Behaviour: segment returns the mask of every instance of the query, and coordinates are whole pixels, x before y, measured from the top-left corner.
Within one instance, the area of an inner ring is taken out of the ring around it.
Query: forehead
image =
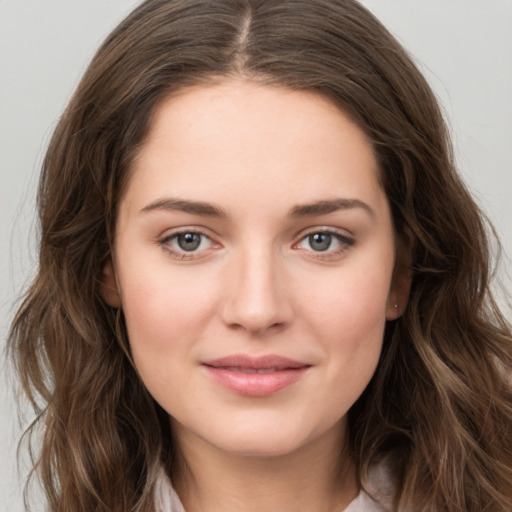
[[[189,87],[163,101],[157,110],[151,124],[148,136],[135,159],[126,199],[155,200],[155,195],[190,196],[197,200],[232,201],[239,196],[246,205],[258,203],[257,199],[272,198],[278,203],[294,202],[301,203],[350,195],[366,201],[382,200],[382,193],[378,178],[379,170],[373,150],[363,131],[331,101],[316,93],[233,80],[218,84]]]

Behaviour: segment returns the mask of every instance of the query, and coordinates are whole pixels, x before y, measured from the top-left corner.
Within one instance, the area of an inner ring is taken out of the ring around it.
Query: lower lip
[[[207,365],[203,365],[216,382],[229,389],[241,395],[252,397],[263,397],[272,395],[290,386],[302,378],[309,366],[279,370],[274,372],[266,373],[245,373]]]

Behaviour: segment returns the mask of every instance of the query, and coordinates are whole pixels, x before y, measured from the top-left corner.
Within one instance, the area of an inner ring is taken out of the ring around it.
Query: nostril
[[[230,322],[226,322],[226,323],[230,329],[250,332],[252,334],[256,334],[266,333],[270,331],[277,331],[284,328],[286,324],[285,322],[267,322],[261,319],[250,319],[246,318],[244,319],[239,319],[239,321]]]
[[[274,305],[266,304],[264,308],[255,308],[238,301],[227,305],[224,309],[223,314],[224,323],[232,329],[240,329],[255,334],[283,329],[289,321],[289,316],[286,311],[286,307],[282,302],[279,306],[274,303]]]

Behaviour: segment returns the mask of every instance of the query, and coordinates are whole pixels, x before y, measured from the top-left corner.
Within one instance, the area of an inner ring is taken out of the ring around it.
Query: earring
[[[397,309],[398,308],[398,304],[394,304],[394,308]]]

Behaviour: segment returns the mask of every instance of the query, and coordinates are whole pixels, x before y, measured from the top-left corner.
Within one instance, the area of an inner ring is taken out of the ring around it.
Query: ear
[[[114,268],[112,261],[109,257],[102,271],[100,288],[101,294],[106,303],[112,307],[117,308],[121,307],[121,300]]]
[[[386,309],[386,320],[395,320],[402,316],[407,307],[412,281],[413,241],[412,233],[408,232],[401,237],[397,244],[397,251],[395,267],[392,278]]]

